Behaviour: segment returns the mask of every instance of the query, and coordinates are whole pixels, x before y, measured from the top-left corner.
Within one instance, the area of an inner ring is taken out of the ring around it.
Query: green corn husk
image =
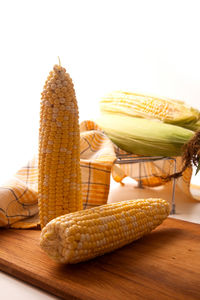
[[[200,130],[200,120],[198,121],[195,123],[194,122],[193,129],[192,130],[196,131]]]
[[[200,118],[200,112],[196,109],[185,104],[183,101],[170,99],[171,98],[158,97],[154,96],[135,93],[122,91],[116,91],[107,95],[101,99],[100,104],[100,109],[102,113],[109,112],[118,114],[127,115],[134,117],[138,117],[148,119],[156,119],[168,124],[172,124],[193,130],[196,130],[200,127],[197,123]]]
[[[119,115],[114,114],[110,113],[104,113],[97,121],[97,123],[104,131],[112,141],[115,144],[120,148],[130,153],[139,155],[154,156],[165,156],[169,157],[182,155],[182,146],[186,143],[194,136],[194,132],[190,130],[177,126],[169,124],[166,124],[160,121],[150,120],[145,119]]]

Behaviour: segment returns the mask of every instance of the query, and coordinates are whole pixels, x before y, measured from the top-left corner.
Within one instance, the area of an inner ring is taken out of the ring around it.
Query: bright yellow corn
[[[196,129],[196,123],[200,118],[200,113],[198,110],[188,106],[182,101],[174,100],[167,98],[162,97],[158,97],[134,93],[121,91],[117,91],[109,94],[102,98],[100,102],[100,108],[102,112],[107,112],[120,113],[125,115],[129,115],[135,117],[140,117],[148,119],[158,119],[164,122],[164,123],[168,123],[194,130]]]
[[[40,241],[40,245],[45,252],[53,259],[59,262],[66,263],[75,263],[87,260],[114,250],[134,241],[146,234],[151,232],[157,226],[162,223],[169,213],[169,205],[165,200],[159,199],[141,199],[137,200],[129,200],[121,202],[109,204],[65,215],[57,218],[48,223],[42,231]]]
[[[72,81],[65,69],[60,66],[56,65],[50,73],[47,79],[42,93],[40,115],[39,146],[39,178],[38,182],[39,202],[39,210],[41,227],[45,226],[50,220],[61,215],[82,209],[81,179],[80,164],[80,139],[78,113],[78,107]]]

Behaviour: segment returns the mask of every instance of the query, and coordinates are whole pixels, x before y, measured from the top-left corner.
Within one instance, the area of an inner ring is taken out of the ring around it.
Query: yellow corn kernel
[[[128,200],[121,202],[108,204],[85,210],[72,213],[56,218],[50,222],[43,228],[40,239],[40,247],[53,259],[59,262],[66,263],[75,263],[91,259],[97,256],[107,253],[130,243],[148,233],[160,224],[162,223],[169,213],[169,203],[162,199],[151,199]]]
[[[74,89],[72,81],[69,75],[63,67],[56,65],[50,73],[45,84],[42,94],[40,112],[39,147],[39,178],[38,182],[39,202],[39,210],[41,227],[43,227],[52,219],[64,214],[82,209],[81,177],[80,164],[80,136],[79,129],[78,108]]]

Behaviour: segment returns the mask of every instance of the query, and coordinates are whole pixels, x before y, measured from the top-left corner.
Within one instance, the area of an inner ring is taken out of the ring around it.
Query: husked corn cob
[[[63,67],[56,65],[50,73],[45,83],[41,99],[39,141],[39,179],[38,183],[39,199],[39,210],[41,227],[43,227],[52,219],[61,215],[76,211],[82,209],[81,179],[80,164],[80,139],[78,115],[78,107],[72,81],[69,75]]]
[[[140,199],[138,200],[129,200],[121,202],[108,204],[93,208],[65,215],[57,218],[48,223],[45,228],[43,228],[40,239],[40,247],[53,259],[59,262],[66,263],[75,263],[87,260],[114,250],[134,241],[146,234],[151,232],[157,226],[162,223],[169,213],[169,205],[165,200],[159,199]]]
[[[151,96],[142,94],[120,91],[116,91],[109,94],[102,98],[100,102],[100,108],[102,112],[108,112],[119,113],[136,117],[140,117],[148,119],[159,119],[165,123],[169,123],[184,127],[193,130],[196,128],[195,124],[200,118],[200,113],[198,110],[188,106],[182,101],[174,100],[168,98]]]
[[[149,120],[141,118],[131,117],[127,115],[123,115],[111,113],[103,113],[100,117],[96,122],[105,132],[112,141],[121,149],[131,153],[139,155],[156,156],[178,156],[182,155],[182,146],[186,143],[194,136],[194,132],[188,129],[173,125],[163,123],[157,120]]]

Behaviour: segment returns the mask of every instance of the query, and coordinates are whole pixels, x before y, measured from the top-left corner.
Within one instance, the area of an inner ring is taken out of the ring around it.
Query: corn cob
[[[188,106],[182,101],[174,100],[168,98],[152,96],[134,93],[121,91],[117,91],[109,94],[102,98],[100,102],[100,110],[103,112],[108,112],[119,113],[136,117],[140,117],[148,119],[156,119],[160,120],[165,123],[168,123],[187,128],[195,131],[196,126],[196,122],[200,119],[200,113],[198,110]]]
[[[81,181],[80,164],[80,140],[78,116],[78,107],[72,81],[65,69],[56,64],[46,80],[42,94],[40,112],[39,148],[39,178],[38,182],[39,202],[39,210],[41,227],[43,227],[52,219],[58,216],[82,209]]]
[[[165,200],[159,199],[141,199],[137,200],[129,200],[121,202],[108,204],[58,217],[47,224],[45,228],[43,228],[40,239],[40,246],[51,258],[59,262],[66,263],[75,263],[87,260],[114,250],[134,241],[146,234],[150,233],[153,229],[163,222],[163,220],[169,215],[169,205]]]
[[[105,132],[112,141],[116,145],[123,150],[127,151],[127,152],[139,155],[156,156],[178,156],[182,154],[182,146],[186,143],[194,136],[194,132],[188,129],[173,125],[163,123],[159,121],[151,120],[146,120],[146,119],[120,115],[112,113],[103,113],[100,117],[96,122]]]

